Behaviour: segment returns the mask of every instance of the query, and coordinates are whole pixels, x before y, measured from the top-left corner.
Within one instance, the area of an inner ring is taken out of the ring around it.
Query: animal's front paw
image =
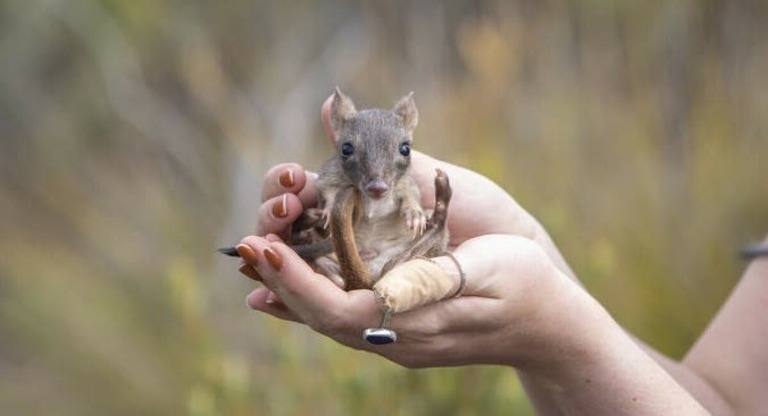
[[[313,243],[327,237],[327,232],[324,227],[325,223],[323,216],[323,210],[316,208],[309,208],[304,210],[297,220],[292,224],[291,231],[291,245],[300,245]]]
[[[306,208],[299,217],[293,224],[293,231],[302,231],[316,228],[323,225],[323,210],[316,208]]]
[[[415,236],[421,235],[425,230],[427,225],[427,216],[423,210],[419,207],[417,208],[407,208],[403,210],[403,213],[408,229],[412,231]]]

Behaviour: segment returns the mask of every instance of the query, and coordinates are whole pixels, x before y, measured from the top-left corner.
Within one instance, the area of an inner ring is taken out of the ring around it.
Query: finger
[[[305,170],[304,173],[305,179],[305,183],[302,189],[298,193],[297,195],[302,204],[304,208],[315,207],[317,204],[317,194],[316,185],[319,175],[315,172]]]
[[[274,197],[264,202],[259,208],[257,215],[257,221],[256,234],[261,235],[272,233],[279,235],[285,239],[287,239],[291,224],[300,216],[303,211],[304,207],[298,196],[288,193]]]
[[[253,267],[248,264],[241,264],[238,270],[240,273],[253,280],[261,282],[262,280],[261,276],[258,273]]]
[[[293,250],[281,243],[270,233],[267,238],[252,236],[245,237],[238,246],[238,252],[253,252],[256,256],[255,260],[246,255],[243,260],[254,268],[262,277],[264,283],[271,290],[280,296],[284,303],[301,316],[323,310],[323,305],[329,305],[337,301],[340,294],[323,287],[326,279],[316,274]],[[302,291],[317,291],[323,298],[309,302],[302,301]],[[248,248],[243,250],[242,245]]]
[[[296,194],[305,186],[306,180],[306,176],[303,167],[295,163],[281,163],[270,168],[264,176],[262,187],[262,202],[284,193],[292,193]]]
[[[264,177],[261,196],[263,202],[285,193],[297,194],[304,207],[311,207],[316,205],[316,195],[315,184],[318,175],[313,172],[304,170],[302,166],[295,163],[283,163],[274,166],[268,170]]]
[[[347,338],[352,331],[349,327],[360,318],[368,325],[374,324],[381,316],[371,291],[357,291],[362,293],[345,292],[324,276],[316,273],[289,247],[278,241],[269,241],[264,238],[252,236],[244,238],[242,243],[250,246],[259,256],[256,268],[266,285],[277,294],[286,306],[302,320],[318,331],[334,337],[342,337]],[[355,336],[359,337],[360,331]]]
[[[247,297],[246,300],[247,305],[252,309],[269,314],[280,319],[301,323],[305,323],[300,318],[289,309],[286,306],[283,302],[271,300],[271,296],[275,293],[266,288],[259,288],[250,293]]]
[[[345,292],[327,278],[314,272],[309,266],[296,256],[295,252],[281,242],[272,242],[265,248],[264,257],[267,261],[265,266],[259,270],[265,276],[265,281],[280,297],[290,309],[313,329],[332,338],[345,345],[358,349],[368,349],[372,346],[362,340],[362,334],[365,329],[378,326],[382,317],[382,312],[371,290],[357,290]]]

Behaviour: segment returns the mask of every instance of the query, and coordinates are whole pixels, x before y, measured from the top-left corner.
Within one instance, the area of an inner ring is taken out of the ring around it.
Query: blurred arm
[[[765,393],[768,389],[768,292],[768,258],[763,257],[752,261],[736,288],[710,325],[681,362],[671,359],[636,338],[636,343],[713,414],[756,414],[765,409],[768,403]],[[551,404],[551,395],[523,372],[519,376],[531,398],[543,414],[560,414]],[[578,279],[570,270],[557,249],[545,234],[537,239],[563,271],[574,279]],[[768,237],[763,244],[768,245]]]
[[[709,382],[726,399],[736,414],[758,414],[765,411],[768,404],[768,323],[768,258],[762,257],[751,262],[741,280],[725,304],[710,325],[684,359],[683,363]],[[763,243],[768,244],[768,239]]]
[[[723,351],[718,346],[724,339],[728,339],[729,334],[724,334],[733,323],[741,321],[747,313],[742,308],[757,309],[761,303],[758,299],[735,301],[743,307],[737,308],[726,305],[721,315],[729,309],[724,316],[719,316],[713,326],[701,338],[684,362],[674,360],[656,350],[639,339],[632,338],[639,347],[709,411],[716,415],[734,414],[734,402],[723,389],[721,383],[712,382],[718,375],[714,368],[706,369],[706,362],[711,359],[727,369],[733,363],[721,358]],[[742,331],[742,337],[751,332],[757,334],[759,328],[768,328],[768,275],[768,260],[761,260],[763,265],[762,283],[758,282],[745,283],[758,278],[744,279],[737,292],[752,292],[756,294],[762,293],[762,316],[755,309],[750,312],[752,320],[751,331]],[[541,414],[553,415],[562,414],[554,403],[551,393],[540,383],[523,372],[518,371],[518,375],[529,397]],[[573,280],[579,282],[578,278],[569,266],[544,228],[537,221],[533,238],[548,254],[557,267]],[[754,372],[752,378],[762,375],[764,379],[768,374],[768,346],[763,345],[763,370]],[[753,354],[739,355],[744,362],[751,362]],[[693,357],[700,358],[704,363],[698,366],[689,361]],[[768,385],[753,382],[751,385],[764,391]],[[727,382],[729,386],[740,386],[729,378]],[[712,356],[698,352],[699,348]],[[746,296],[734,294],[734,298]],[[738,375],[731,375],[735,380]],[[748,392],[741,391],[747,396]],[[761,283],[763,287],[757,287]],[[756,398],[756,394],[750,396]]]

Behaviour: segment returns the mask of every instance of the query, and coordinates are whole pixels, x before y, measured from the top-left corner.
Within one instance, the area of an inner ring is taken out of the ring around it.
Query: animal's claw
[[[329,208],[325,208],[327,209],[323,209],[320,217],[323,225],[323,229],[326,230],[328,229],[330,224],[331,218],[331,209]]]
[[[421,235],[425,231],[427,224],[427,217],[423,210],[419,209],[407,209],[405,212],[406,227],[413,232],[414,237]]]

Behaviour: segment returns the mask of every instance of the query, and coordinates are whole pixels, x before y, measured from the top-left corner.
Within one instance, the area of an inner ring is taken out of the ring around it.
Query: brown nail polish
[[[286,169],[286,170],[282,172],[279,176],[278,181],[279,179],[279,183],[282,187],[289,188],[293,187],[295,185],[295,181],[293,171],[290,169]]]
[[[249,246],[245,244],[238,244],[235,248],[242,259],[253,267],[258,266],[258,257],[255,251]]]
[[[272,268],[276,270],[276,271],[280,271],[282,264],[282,259],[278,253],[271,248],[267,247],[269,248],[264,249],[263,253],[265,258]]]
[[[283,195],[281,199],[273,205],[271,209],[272,215],[276,218],[282,218],[286,217],[288,213],[287,210],[287,195]]]
[[[263,280],[259,273],[251,266],[247,264],[244,264],[239,268],[239,272],[253,280],[257,281],[261,281]]]

